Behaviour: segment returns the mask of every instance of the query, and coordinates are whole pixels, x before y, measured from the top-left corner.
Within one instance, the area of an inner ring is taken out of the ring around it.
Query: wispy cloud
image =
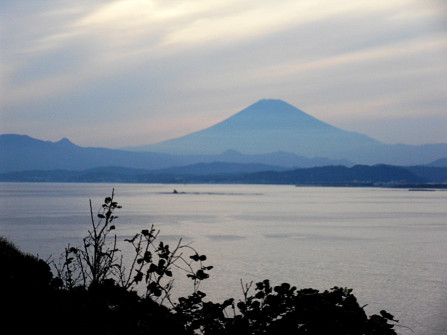
[[[2,1],[0,10],[1,132],[27,133],[37,137],[52,139],[68,136],[76,143],[87,145],[119,146],[149,143],[179,135],[208,126],[225,118],[261,98],[272,97],[282,98],[321,119],[352,130],[367,131],[369,135],[387,142],[421,143],[447,140],[440,132],[439,119],[447,121],[444,108],[447,104],[447,42],[446,6],[437,1],[424,2],[403,0],[371,1],[286,0],[282,2],[217,0],[166,1],[132,0],[108,1],[91,0],[69,1],[26,1]],[[383,130],[415,118],[426,118],[425,128],[409,132],[387,132]],[[100,127],[114,128],[113,136]],[[430,117],[435,121],[430,129]]]

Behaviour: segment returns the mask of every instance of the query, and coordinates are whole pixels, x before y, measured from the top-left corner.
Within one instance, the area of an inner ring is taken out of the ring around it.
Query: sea
[[[228,298],[242,299],[242,286],[268,279],[275,285],[287,282],[298,288],[330,289],[335,286],[350,288],[369,316],[384,309],[394,315],[399,321],[395,328],[398,334],[447,335],[447,192],[442,190],[420,191],[405,189],[349,187],[299,187],[291,185],[138,184],[76,183],[0,183],[0,234],[10,240],[22,250],[49,261],[57,259],[67,245],[81,245],[83,238],[91,228],[90,201],[95,212],[101,207],[104,199],[114,191],[115,199],[122,208],[117,209],[116,232],[119,242],[153,226],[160,231],[158,239],[174,247],[180,240],[208,257],[204,265],[213,265],[209,278],[203,281],[200,288],[211,301],[220,302]],[[189,295],[191,289],[189,281],[180,277],[174,284],[175,296]]]

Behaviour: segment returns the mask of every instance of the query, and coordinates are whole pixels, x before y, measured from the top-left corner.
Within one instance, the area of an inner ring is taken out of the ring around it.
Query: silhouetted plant
[[[188,244],[183,244],[181,238],[172,250],[169,245],[157,241],[159,233],[152,224],[151,229],[144,229],[129,239],[124,239],[133,249],[134,255],[129,265],[124,264],[124,257],[117,245],[117,235],[112,233],[117,229],[114,223],[119,218],[115,214],[116,210],[122,208],[114,199],[114,189],[111,196],[106,198],[95,218],[90,200],[90,206],[91,228],[84,239],[81,247],[68,246],[61,256],[58,264],[54,263],[57,275],[62,280],[64,288],[71,290],[78,286],[88,290],[89,286],[100,284],[107,280],[112,280],[118,285],[128,290],[134,290],[143,283],[145,288],[144,298],[150,298],[161,303],[169,301],[172,307],[174,304],[171,300],[171,292],[173,285],[173,268],[180,269],[193,282],[192,293],[197,292],[201,281],[209,277],[207,271],[211,270],[213,266],[206,266],[202,263],[206,260],[206,255],[201,255]],[[184,249],[189,251],[189,257],[183,254]]]
[[[212,269],[212,266],[206,266],[202,263],[206,260],[206,255],[199,255],[196,250],[189,245],[183,244],[181,238],[173,249],[168,245],[161,242],[155,243],[159,233],[153,226],[149,229],[145,229],[131,239],[124,240],[132,245],[135,253],[128,272],[121,262],[117,267],[120,286],[130,289],[144,281],[146,289],[145,298],[150,297],[163,303],[166,299],[173,305],[170,294],[174,280],[173,277],[173,268],[179,269],[186,274],[188,278],[192,279],[193,285],[193,292],[197,291],[201,281],[209,277],[207,271]],[[185,258],[182,252],[184,250],[189,250],[191,254],[189,258]]]
[[[243,299],[236,304],[233,299],[229,299],[220,304],[204,301],[205,293],[198,292],[187,298],[180,298],[179,304],[174,308],[188,331],[205,334],[274,334],[325,334],[344,335],[351,334],[364,335],[368,334],[387,335],[396,334],[393,328],[394,324],[388,321],[397,322],[391,314],[381,310],[381,315],[372,315],[369,319],[361,306],[360,307],[351,289],[336,287],[323,292],[313,289],[306,289],[298,290],[287,283],[272,287],[268,279],[256,284],[255,295],[248,294],[253,283],[242,285]],[[230,318],[225,311],[229,309],[233,310],[233,314]]]
[[[112,190],[112,196],[105,198],[104,203],[97,214],[97,221],[94,217],[91,200],[90,201],[90,213],[92,230],[88,230],[88,235],[84,238],[82,247],[75,247],[68,245],[61,257],[59,266],[55,266],[58,275],[63,281],[65,289],[72,289],[77,286],[81,286],[86,289],[91,285],[99,284],[114,274],[115,268],[119,267],[115,256],[118,251],[117,246],[116,235],[113,236],[111,244],[108,239],[109,235],[116,227],[111,223],[119,217],[112,215],[116,209],[121,208],[114,200],[114,193]]]

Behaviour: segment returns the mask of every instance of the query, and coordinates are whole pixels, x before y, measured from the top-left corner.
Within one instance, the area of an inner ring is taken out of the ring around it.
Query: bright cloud
[[[3,1],[0,5],[0,65],[1,77],[0,132],[26,133],[32,136],[54,140],[65,136],[82,145],[124,146],[155,142],[203,128],[223,119],[261,98],[281,98],[315,116],[340,127],[361,131],[386,142],[424,143],[447,140],[447,114],[444,107],[447,103],[447,42],[446,6],[439,1],[393,0],[373,1],[286,0],[279,2],[260,1],[204,0],[121,0],[39,1],[26,0],[22,1]],[[415,119],[424,119],[424,128],[416,130],[411,126],[403,126],[407,119],[412,125]],[[97,124],[116,129],[112,137]],[[387,131],[400,124],[403,132]]]

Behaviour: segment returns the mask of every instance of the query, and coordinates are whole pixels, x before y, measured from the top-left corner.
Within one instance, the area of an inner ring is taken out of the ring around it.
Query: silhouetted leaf
[[[147,229],[145,229],[140,232],[146,237],[150,236],[149,230]]]
[[[245,312],[246,310],[246,304],[243,302],[241,301],[237,303],[237,305],[238,309],[242,312]]]
[[[201,298],[205,297],[207,295],[205,293],[201,291],[197,291],[196,294]]]
[[[151,261],[152,257],[152,255],[150,251],[146,251],[144,255],[144,262],[145,260],[148,264]]]
[[[134,278],[134,279],[136,282],[140,282],[143,278],[143,273],[139,271],[138,271]]]
[[[209,275],[202,270],[201,269],[197,271],[196,275],[197,279],[202,280],[209,278]]]
[[[266,296],[265,295],[263,291],[260,291],[256,293],[255,296],[257,299],[262,299]]]
[[[197,254],[190,256],[191,259],[195,261],[199,261],[199,255]]]

